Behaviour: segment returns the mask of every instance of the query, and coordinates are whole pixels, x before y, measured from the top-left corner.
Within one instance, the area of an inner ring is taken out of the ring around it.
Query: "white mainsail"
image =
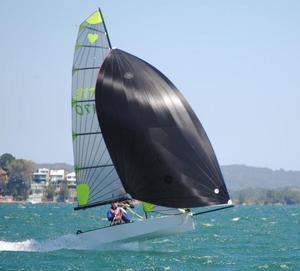
[[[72,80],[72,130],[74,157],[74,164],[77,181],[77,190],[78,208],[92,206],[128,197],[125,191],[113,164],[103,138],[100,128],[96,112],[95,103],[95,86],[100,67],[111,48],[110,43],[102,16],[100,11],[96,11],[85,20],[80,26],[76,43],[73,63]]]

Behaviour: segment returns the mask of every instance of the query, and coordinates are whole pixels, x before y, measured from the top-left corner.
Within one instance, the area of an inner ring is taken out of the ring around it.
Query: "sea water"
[[[115,245],[108,250],[92,251],[82,249],[79,243],[74,242],[77,230],[88,230],[107,224],[105,217],[106,210],[102,208],[95,208],[84,211],[73,211],[73,206],[68,204],[18,204],[10,205],[2,204],[0,208],[0,270],[8,271],[13,270],[81,270],[131,270],[244,270],[300,270],[300,206],[241,206],[195,217],[196,230],[184,234],[168,236],[164,238],[148,241],[141,246],[135,243],[123,245]]]

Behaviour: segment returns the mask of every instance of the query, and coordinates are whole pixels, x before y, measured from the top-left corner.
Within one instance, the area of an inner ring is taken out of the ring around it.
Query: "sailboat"
[[[132,199],[144,202],[144,212],[149,213],[164,213],[147,219],[139,217],[132,222],[85,231],[77,231],[82,245],[95,250],[108,243],[138,241],[145,240],[171,234],[184,232],[195,229],[194,216],[208,211],[194,213],[192,208],[216,206],[215,211],[233,206],[232,204],[219,165],[211,144],[199,120],[186,100],[170,80],[153,66],[138,57],[116,48],[112,47],[104,20],[100,8],[81,23],[76,41],[72,73],[72,132],[74,156],[74,165],[77,182],[77,199],[78,205],[75,210],[86,209]]]

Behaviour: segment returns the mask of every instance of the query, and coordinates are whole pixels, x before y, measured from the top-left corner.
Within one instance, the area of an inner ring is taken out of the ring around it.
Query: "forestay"
[[[80,25],[75,47],[72,75],[72,130],[74,157],[74,164],[77,181],[77,196],[79,208],[99,205],[104,203],[122,199],[128,197],[121,183],[103,139],[99,125],[95,107],[95,86],[97,77],[100,67],[111,48],[110,42],[108,37],[102,15],[100,11],[96,11],[90,16]]]

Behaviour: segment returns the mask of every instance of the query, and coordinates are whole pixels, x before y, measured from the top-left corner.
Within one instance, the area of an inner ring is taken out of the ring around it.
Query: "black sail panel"
[[[125,189],[133,198],[158,205],[170,207],[183,208],[199,207],[211,205],[224,204],[228,202],[229,197],[218,162],[210,142],[199,120],[185,99],[171,81],[155,68],[144,61],[119,49],[113,49],[106,58],[99,72],[96,88],[96,109],[103,137],[116,169]]]

